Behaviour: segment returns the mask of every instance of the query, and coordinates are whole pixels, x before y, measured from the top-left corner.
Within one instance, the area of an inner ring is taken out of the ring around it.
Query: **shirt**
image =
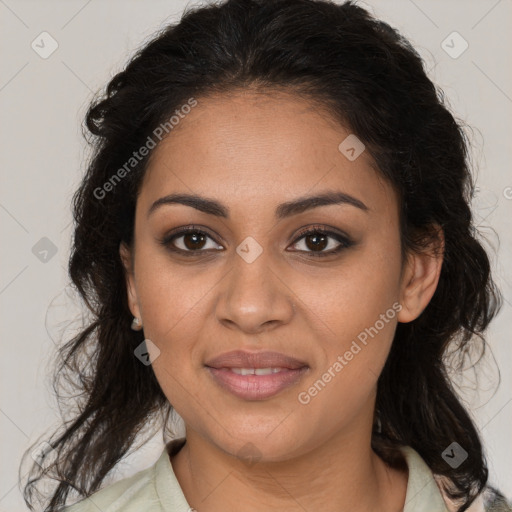
[[[173,470],[169,457],[179,451],[185,442],[185,437],[169,442],[156,462],[148,468],[97,491],[90,496],[64,509],[65,512],[195,512],[193,508],[189,505]],[[412,447],[401,447],[409,472],[405,503],[403,512],[450,512],[456,509],[442,493],[431,470],[417,452]],[[467,512],[504,511],[512,510],[504,501],[494,501],[494,506],[490,502],[490,498],[482,494],[472,504]]]

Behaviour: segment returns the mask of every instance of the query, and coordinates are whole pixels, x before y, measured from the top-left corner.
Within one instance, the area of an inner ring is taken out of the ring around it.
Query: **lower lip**
[[[217,383],[224,389],[228,390],[237,397],[247,400],[263,400],[271,397],[277,394],[283,390],[297,383],[308,369],[306,366],[298,369],[286,369],[277,373],[266,375],[239,375],[226,368],[218,368],[206,367]]]

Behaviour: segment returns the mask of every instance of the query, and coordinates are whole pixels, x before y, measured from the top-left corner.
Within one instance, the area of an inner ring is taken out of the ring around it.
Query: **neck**
[[[228,454],[194,431],[187,429],[186,444],[171,460],[175,474],[190,505],[198,512],[237,512],[242,509],[246,512],[257,512],[274,509],[286,512],[303,512],[307,510],[321,510],[325,512],[401,511],[404,505],[407,482],[407,472],[390,468],[371,449],[370,438],[355,430],[352,436],[335,436],[314,449],[295,458],[281,461],[263,461],[245,462]]]

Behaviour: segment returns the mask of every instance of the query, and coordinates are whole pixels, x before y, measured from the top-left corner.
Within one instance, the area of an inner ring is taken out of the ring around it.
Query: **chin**
[[[276,427],[273,425],[264,424],[260,429],[256,429],[252,425],[251,430],[243,429],[230,428],[228,433],[223,430],[219,436],[210,437],[210,442],[218,446],[219,449],[236,458],[249,464],[253,464],[257,462],[275,462],[288,460],[305,452],[308,449],[301,443],[309,444],[303,439],[304,433],[299,430],[299,426],[297,424],[297,435],[292,434],[289,427],[280,429],[283,425]]]

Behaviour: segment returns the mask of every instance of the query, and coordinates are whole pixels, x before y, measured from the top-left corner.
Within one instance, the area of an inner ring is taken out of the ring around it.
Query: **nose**
[[[272,266],[264,250],[256,260],[249,262],[237,254],[233,256],[233,264],[229,273],[222,281],[216,306],[216,316],[219,322],[232,329],[237,329],[246,333],[257,334],[290,322],[295,312],[292,290],[287,286],[283,273],[278,271],[276,265]]]

